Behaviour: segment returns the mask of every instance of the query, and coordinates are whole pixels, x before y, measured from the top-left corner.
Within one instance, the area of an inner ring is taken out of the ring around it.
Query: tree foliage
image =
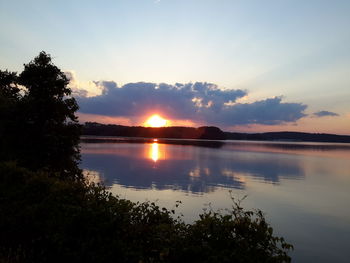
[[[7,71],[0,71],[0,159],[3,160],[8,158],[12,159],[12,149],[16,147],[17,143],[15,139],[17,131],[20,127],[17,125],[22,122],[19,117],[18,103],[20,98],[19,90],[17,83],[17,76],[15,72],[11,72]]]
[[[78,145],[79,141],[80,129],[75,113],[79,108],[74,98],[70,96],[72,91],[67,86],[69,82],[66,76],[58,67],[53,64],[49,55],[42,51],[34,60],[24,65],[24,70],[17,77],[16,73],[5,71],[0,71],[0,82],[1,120],[1,126],[6,128],[1,129],[1,155],[2,159],[16,160],[24,166],[36,170],[45,167],[54,171],[59,171],[65,174],[73,174],[77,172],[77,162],[79,159],[79,152]],[[22,92],[18,87],[20,86],[22,87]]]

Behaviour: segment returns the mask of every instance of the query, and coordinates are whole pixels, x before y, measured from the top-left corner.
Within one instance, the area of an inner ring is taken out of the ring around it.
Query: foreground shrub
[[[286,254],[292,247],[281,238],[274,237],[271,228],[260,211],[245,211],[238,202],[233,202],[233,207],[225,213],[212,211],[204,212],[194,224],[185,224],[181,219],[174,217],[174,211],[158,207],[154,202],[136,203],[113,196],[102,187],[77,180],[67,179],[44,172],[32,172],[8,163],[2,163],[0,169],[0,262],[149,262],[178,262],[182,261],[203,262],[288,262],[291,258]]]

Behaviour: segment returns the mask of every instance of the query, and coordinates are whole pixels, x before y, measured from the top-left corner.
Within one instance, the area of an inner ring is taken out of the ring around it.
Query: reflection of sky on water
[[[206,142],[204,146],[186,140],[187,145],[165,144],[159,142],[155,143],[94,143],[82,144],[82,166],[90,175],[90,179],[98,181],[98,174],[107,185],[112,193],[133,201],[158,200],[158,205],[173,208],[175,200],[181,200],[184,204],[179,212],[183,213],[187,222],[194,222],[202,211],[203,204],[211,203],[214,208],[229,208],[232,204],[227,189],[231,189],[235,197],[249,196],[243,202],[244,207],[263,209],[276,234],[284,237],[296,247],[292,255],[293,262],[349,262],[347,254],[350,242],[350,211],[347,207],[350,201],[350,145],[302,143],[228,142],[220,144]]]
[[[236,151],[240,150],[254,152],[259,152],[278,153],[299,155],[308,156],[330,157],[331,158],[346,159],[350,160],[350,143],[326,143],[304,142],[273,142],[241,141],[227,141],[224,145],[224,149],[236,150]]]
[[[110,186],[116,183],[122,186],[139,189],[145,189],[154,188],[159,190],[172,189],[195,193],[204,193],[213,191],[218,187],[242,189],[246,187],[246,178],[251,177],[259,181],[276,184],[283,178],[296,179],[305,177],[298,158],[291,158],[287,155],[252,152],[222,148],[222,149],[187,146],[159,144],[155,142],[150,144],[83,144],[82,151],[82,169],[97,171],[102,175],[106,185]]]

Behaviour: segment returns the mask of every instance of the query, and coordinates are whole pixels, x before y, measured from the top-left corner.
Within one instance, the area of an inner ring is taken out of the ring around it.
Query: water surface
[[[200,143],[189,140],[182,142],[172,140],[166,144],[156,141],[140,141],[133,143],[129,140],[116,139],[112,142],[93,140],[93,143],[82,143],[82,167],[90,176],[103,181],[110,191],[122,197],[135,201],[151,200],[169,208],[173,208],[177,199],[184,203],[177,212],[184,214],[184,219],[188,222],[194,221],[208,204],[215,209],[228,208],[232,205],[230,193],[237,198],[247,197],[242,204],[247,208],[258,208],[264,211],[276,234],[284,237],[295,246],[295,251],[291,254],[294,262],[349,262],[348,252],[350,248],[350,145],[345,144],[244,142],[233,141]]]

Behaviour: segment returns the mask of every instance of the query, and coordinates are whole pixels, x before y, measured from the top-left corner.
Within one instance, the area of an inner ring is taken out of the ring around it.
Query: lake
[[[232,204],[230,195],[240,200],[246,196],[242,204],[245,208],[258,208],[265,212],[266,217],[273,227],[276,235],[282,236],[296,248],[291,254],[293,262],[349,262],[350,234],[350,144],[274,142],[216,141],[201,142],[189,140],[185,141],[137,140],[118,138],[109,138],[102,140],[96,138],[81,144],[82,159],[81,166],[92,180],[103,182],[113,194],[135,201],[157,201],[159,205],[174,209],[176,200],[181,200],[182,204],[177,210],[178,214],[182,214],[186,222],[193,222],[203,210],[209,207],[216,209],[230,208]]]

